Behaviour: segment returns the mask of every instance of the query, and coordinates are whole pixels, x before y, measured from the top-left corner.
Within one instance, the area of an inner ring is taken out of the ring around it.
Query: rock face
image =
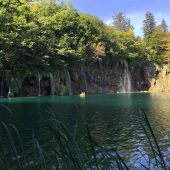
[[[10,91],[11,96],[31,96],[62,95],[76,95],[82,92],[89,94],[106,93],[125,92],[148,91],[170,91],[170,75],[169,66],[165,65],[161,67],[153,63],[148,64],[147,66],[139,67],[134,67],[130,66],[126,60],[119,60],[121,61],[116,61],[109,65],[105,65],[103,62],[89,63],[85,63],[76,68],[75,67],[68,70],[64,70],[53,73],[44,74],[42,75],[38,74],[36,75],[30,74],[23,79],[18,91],[14,90],[12,86],[9,85],[1,75],[0,80],[0,90],[1,96],[6,97],[8,96]]]
[[[39,80],[38,76],[36,77],[32,75],[30,75],[24,79],[22,85],[21,89],[19,91],[18,95],[21,96],[39,96],[44,95],[42,96],[49,95],[51,94],[51,87],[49,79],[47,76],[39,78],[41,79]]]
[[[158,66],[159,65],[156,65],[148,67],[148,71],[147,69],[146,71],[150,85],[149,91],[154,92],[152,91],[157,92],[169,92],[170,90],[170,70],[168,65]]]
[[[91,63],[87,65],[82,66],[81,69],[71,70],[71,80],[72,84],[71,85],[73,93],[74,94],[78,94],[82,91],[86,92],[87,94],[104,93],[126,92],[142,91],[147,90],[149,89],[150,85],[150,83],[147,77],[146,77],[144,68],[130,68],[128,65],[127,61],[118,61],[120,62],[116,62],[111,65],[107,66],[102,65],[102,63]]]
[[[115,67],[111,66],[109,67],[105,67],[100,63],[90,63],[87,65],[82,65],[81,68],[79,68],[72,70],[70,75],[72,84],[71,85],[73,93],[74,94],[78,94],[83,91],[87,93],[87,94],[102,93],[112,93],[118,91],[119,87],[119,75],[118,77],[119,72],[117,70],[116,65]]]
[[[5,83],[4,78],[2,75],[0,78],[0,97],[2,97],[7,96],[8,92],[8,88],[6,82]]]

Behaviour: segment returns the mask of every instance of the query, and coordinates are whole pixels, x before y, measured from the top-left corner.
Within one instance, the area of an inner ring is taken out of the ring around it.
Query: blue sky
[[[141,36],[142,36],[142,24],[145,17],[145,14],[148,10],[152,12],[155,17],[155,20],[158,25],[164,17],[170,30],[170,0],[71,0],[71,1],[73,5],[79,12],[84,13],[88,13],[90,14],[98,17],[103,21],[109,25],[112,21],[112,16],[118,12],[122,12],[126,14],[131,20],[132,24],[135,28],[135,34]]]

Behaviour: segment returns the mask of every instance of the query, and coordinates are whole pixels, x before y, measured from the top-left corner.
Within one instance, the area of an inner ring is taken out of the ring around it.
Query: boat
[[[79,96],[82,98],[86,97],[85,96],[85,92],[81,92]]]

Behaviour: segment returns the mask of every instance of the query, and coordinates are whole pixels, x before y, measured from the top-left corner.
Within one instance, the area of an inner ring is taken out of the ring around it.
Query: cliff
[[[87,93],[85,94],[109,93],[126,92],[147,91],[151,91],[165,92],[170,91],[170,76],[169,67],[166,65],[161,66],[151,63],[145,66],[136,67],[132,66],[125,60],[119,60],[107,65],[100,61],[91,63],[86,62],[76,67],[70,68],[66,70],[59,70],[55,72],[46,74],[39,74],[41,73],[33,74],[29,74],[22,79],[11,77],[10,81],[7,81],[5,73],[0,78],[0,89],[1,96],[5,97],[12,96],[26,96],[65,95],[75,95],[80,94],[82,91]],[[20,82],[15,82],[16,85],[14,86],[10,84],[11,80],[20,80]]]
[[[150,67],[148,67],[148,69],[146,71],[147,76],[150,83],[150,86],[149,91],[152,92],[169,92],[170,90],[170,70],[168,65],[164,65],[160,66],[155,64],[154,66]]]

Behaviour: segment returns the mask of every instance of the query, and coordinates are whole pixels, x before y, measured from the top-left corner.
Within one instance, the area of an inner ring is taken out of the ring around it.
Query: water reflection
[[[140,167],[140,163],[146,164],[147,157],[141,156],[144,154],[151,154],[149,147],[148,142],[140,124],[144,124],[142,112],[138,111],[141,107],[146,112],[157,138],[164,153],[169,160],[170,146],[170,114],[170,94],[148,94],[150,93],[143,94],[133,93],[135,94],[124,94],[102,95],[88,96],[82,99],[77,96],[69,96],[57,97],[53,96],[49,97],[27,98],[18,98],[9,100],[7,99],[0,99],[0,101],[3,105],[8,106],[11,110],[15,119],[21,130],[23,138],[29,148],[31,144],[31,137],[33,126],[42,145],[46,146],[51,139],[50,134],[45,126],[51,114],[55,113],[56,118],[64,123],[71,132],[74,133],[76,129],[78,138],[82,139],[83,130],[86,125],[88,125],[93,135],[99,144],[111,150],[109,151],[116,150],[131,164],[135,164],[136,167]],[[11,121],[11,117],[8,110],[1,107],[0,110],[0,119],[7,122]]]

